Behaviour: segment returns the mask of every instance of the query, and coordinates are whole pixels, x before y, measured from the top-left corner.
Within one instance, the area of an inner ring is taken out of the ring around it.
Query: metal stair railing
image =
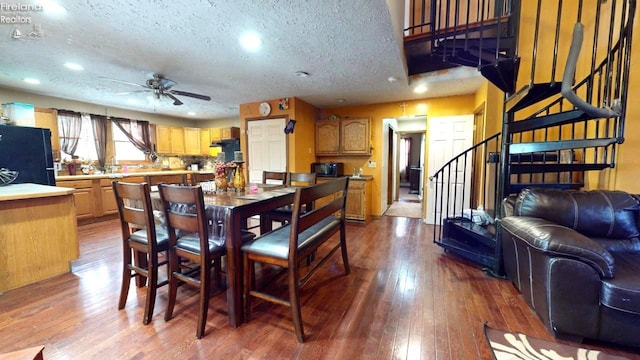
[[[589,19],[589,23],[593,23],[593,49],[582,49],[582,53],[591,55],[590,66],[586,75],[571,87],[571,91],[584,101],[575,105],[558,91],[547,99],[540,99],[527,107],[515,107],[507,111],[503,128],[504,142],[502,151],[505,155],[504,159],[512,159],[514,154],[547,150],[547,154],[555,154],[555,158],[564,157],[577,166],[566,166],[567,171],[545,172],[545,162],[538,163],[529,173],[521,171],[514,175],[514,169],[523,169],[509,162],[503,163],[501,173],[506,175],[502,178],[498,195],[502,198],[510,193],[510,189],[517,189],[511,184],[524,183],[547,183],[563,178],[569,182],[584,171],[599,170],[615,167],[616,147],[624,141],[625,119],[629,78],[633,20],[635,12],[635,0],[621,1],[612,0],[609,5],[612,9],[604,14],[598,5],[594,19]],[[576,20],[580,23],[582,16],[582,5],[580,1]],[[547,168],[551,170],[558,170],[557,162],[552,161]],[[552,74],[556,72],[556,58],[554,54]],[[530,81],[531,85],[536,72],[532,70]],[[607,39],[605,44],[598,43],[601,38]],[[601,114],[613,113],[614,109],[618,113],[611,116]],[[598,54],[604,58],[598,60]]]
[[[427,205],[433,209],[434,237],[434,242],[439,243],[442,238],[443,226],[443,221],[448,218],[461,216],[464,209],[475,209],[481,204],[489,214],[500,204],[495,202],[498,184],[497,173],[498,165],[496,155],[501,147],[501,134],[498,133],[471,147],[449,161],[429,177],[431,189],[428,191],[433,191],[433,202]]]

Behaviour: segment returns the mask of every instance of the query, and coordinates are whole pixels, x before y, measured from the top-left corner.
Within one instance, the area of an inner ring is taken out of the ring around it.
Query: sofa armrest
[[[524,216],[510,216],[502,219],[500,223],[502,231],[506,231],[509,234],[527,243],[527,245],[551,256],[562,256],[574,258],[584,262],[594,267],[600,274],[603,278],[612,278],[614,274],[615,262],[612,256],[609,252],[596,242],[572,229],[552,222],[544,219]],[[508,235],[503,233],[503,240]]]

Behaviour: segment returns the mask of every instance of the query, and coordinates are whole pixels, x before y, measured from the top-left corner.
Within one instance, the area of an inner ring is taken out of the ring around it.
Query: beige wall
[[[36,107],[47,108],[65,109],[79,112],[83,112],[101,115],[106,115],[127,118],[137,120],[144,120],[154,124],[173,125],[188,127],[201,127],[197,121],[181,118],[165,116],[104,106],[65,99],[34,94],[14,90],[5,88],[0,88],[0,104],[4,103],[17,102],[32,104]]]

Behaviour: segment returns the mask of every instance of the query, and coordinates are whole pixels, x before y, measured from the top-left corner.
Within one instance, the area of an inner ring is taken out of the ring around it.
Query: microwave
[[[335,162],[320,162],[316,163],[311,163],[311,172],[316,174],[317,177],[339,177],[343,176],[344,172],[344,164]]]

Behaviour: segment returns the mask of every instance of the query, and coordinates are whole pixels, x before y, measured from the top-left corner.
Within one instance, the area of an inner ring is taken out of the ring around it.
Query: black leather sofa
[[[636,196],[620,191],[577,191],[533,188],[522,190],[518,195],[506,198],[502,203],[503,217],[500,222],[501,240],[505,273],[555,337],[580,341],[586,338],[633,346],[640,347],[640,242],[638,226],[640,222],[640,204]]]

